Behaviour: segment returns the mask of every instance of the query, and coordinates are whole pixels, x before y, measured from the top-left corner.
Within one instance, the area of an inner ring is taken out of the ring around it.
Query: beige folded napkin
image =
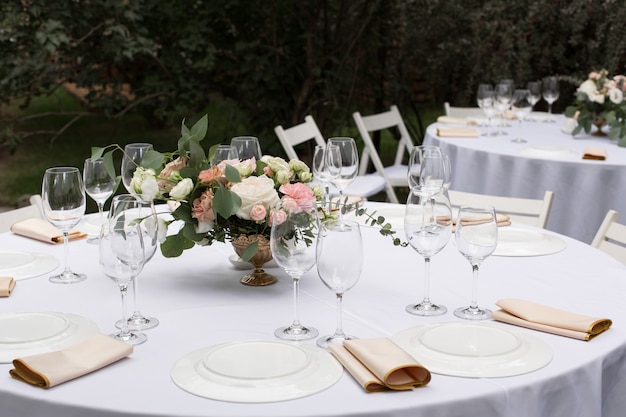
[[[408,390],[426,385],[431,379],[430,371],[420,364],[411,356],[391,340],[387,338],[373,338],[369,339],[358,339],[345,341],[342,345],[330,345],[329,350],[361,385],[368,392],[376,392],[388,390]]]
[[[607,151],[603,148],[587,146],[584,150],[583,154],[582,159],[599,160],[605,160],[607,156]]]
[[[609,329],[612,324],[611,320],[607,318],[600,318],[582,315],[558,309],[544,305],[528,301],[517,299],[502,299],[495,303],[502,308],[494,312],[492,317],[496,320],[533,329],[582,340],[589,340],[601,333]]]
[[[12,277],[0,277],[0,297],[9,297],[14,287],[16,282],[14,278]]]
[[[470,218],[463,218],[461,221],[463,226],[470,225],[475,225],[483,223],[489,220],[492,217],[485,215],[477,215]],[[500,213],[496,213],[496,219],[497,227],[502,227],[511,225],[510,216]],[[451,219],[447,216],[437,216],[437,223],[447,226]],[[452,231],[455,232],[457,219],[452,219]]]
[[[438,123],[447,124],[468,125],[473,125],[471,126],[477,125],[477,122],[473,120],[461,118],[446,116],[440,116],[436,119]]]
[[[134,351],[132,346],[102,334],[96,334],[72,346],[62,350],[14,359],[13,364],[15,368],[9,371],[10,375],[16,379],[41,388],[48,388],[76,378],[97,370],[128,356]]]
[[[463,128],[441,127],[437,127],[437,135],[440,137],[478,137],[479,133],[477,129],[473,128]]]
[[[44,219],[38,218],[29,218],[13,224],[10,229],[13,233],[23,236],[54,244],[63,243],[63,233],[57,228]],[[73,230],[68,235],[68,239],[71,241],[87,237],[87,233],[83,233]]]

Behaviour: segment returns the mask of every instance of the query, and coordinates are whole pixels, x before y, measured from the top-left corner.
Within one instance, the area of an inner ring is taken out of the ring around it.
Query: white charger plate
[[[0,251],[0,276],[10,276],[17,280],[32,278],[52,271],[59,266],[59,261],[54,257],[48,254],[13,251]]]
[[[559,237],[534,230],[511,227],[503,227],[498,229],[498,243],[496,249],[493,254],[495,256],[516,257],[539,256],[547,255],[557,253],[563,250],[567,247],[567,243]]]
[[[454,322],[452,323],[439,323],[409,328],[396,334],[392,338],[396,343],[432,372],[445,375],[476,378],[489,377],[505,377],[529,373],[544,367],[552,360],[553,354],[548,345],[526,332],[517,330],[513,327],[491,322],[475,323]]]
[[[581,155],[569,149],[559,147],[555,146],[545,145],[539,145],[535,146],[532,146],[521,149],[519,152],[527,156],[536,157],[540,157],[554,159],[580,159]]]
[[[258,340],[215,345],[196,350],[184,356],[176,362],[171,371],[171,378],[178,387],[194,395],[216,400],[245,403],[262,403],[288,400],[311,395],[324,390],[333,385],[340,379],[343,373],[343,368],[333,356],[325,350],[310,346],[291,342]]]
[[[63,349],[99,332],[98,326],[92,321],[77,315],[55,312],[23,312],[0,315],[0,363],[10,363],[13,359]]]

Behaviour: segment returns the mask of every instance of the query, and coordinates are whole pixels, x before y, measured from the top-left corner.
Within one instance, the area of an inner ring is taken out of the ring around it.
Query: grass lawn
[[[86,117],[74,124],[52,143],[49,135],[39,135],[26,138],[14,155],[10,155],[7,149],[0,148],[0,206],[16,206],[24,195],[40,194],[43,174],[46,168],[57,166],[76,166],[82,171],[84,159],[90,156],[92,146],[104,146],[115,143],[122,145],[134,142],[148,142],[153,144],[155,149],[166,152],[174,150],[180,134],[180,126],[163,129],[153,127],[146,119],[138,115],[129,115],[120,119],[112,120],[102,116]],[[214,144],[228,142],[232,136],[247,134],[244,119],[238,116],[234,104],[222,101],[214,101],[207,109],[210,119],[209,133],[203,143],[207,148]],[[47,112],[80,110],[80,103],[66,94],[61,93],[49,98],[36,100],[21,114],[32,115]],[[59,129],[71,118],[47,117],[34,119],[27,122],[29,130],[44,130]],[[260,139],[265,152],[275,154],[283,152],[277,139],[273,134],[269,137]],[[424,127],[433,122],[443,109],[441,105],[427,106],[422,116]],[[395,150],[395,140],[389,135],[383,135],[381,150],[383,158]],[[358,138],[356,127],[350,126],[345,133]],[[95,204],[88,198],[88,212],[97,211]],[[122,185],[117,192],[125,192]],[[2,109],[2,111],[17,111],[14,109]],[[191,120],[186,124],[190,125],[195,121]]]

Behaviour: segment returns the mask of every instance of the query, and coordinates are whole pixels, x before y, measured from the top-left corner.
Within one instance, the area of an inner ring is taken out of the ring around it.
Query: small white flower
[[[131,183],[131,188],[134,194],[138,196],[143,201],[151,201],[159,194],[159,187],[156,179],[156,175],[154,169],[146,169],[142,167],[138,167],[135,171]]]
[[[174,186],[170,192],[170,197],[177,201],[184,200],[190,193],[193,189],[194,185],[191,178],[185,178]]]
[[[613,88],[609,90],[609,100],[615,104],[621,104],[624,98],[623,93],[620,89],[616,88]]]

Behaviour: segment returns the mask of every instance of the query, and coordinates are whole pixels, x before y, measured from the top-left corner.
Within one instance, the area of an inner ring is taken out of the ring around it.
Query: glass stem
[[[69,265],[69,240],[68,231],[63,231],[63,241],[64,249],[65,265],[63,275],[70,275],[73,273],[72,272]]]
[[[301,328],[302,326],[299,320],[299,313],[298,309],[299,303],[299,283],[300,277],[293,277],[293,294],[294,304],[293,308],[294,312],[294,319],[291,327],[296,328]]]
[[[121,328],[119,336],[123,339],[126,339],[130,337],[130,332],[128,324],[127,307],[127,295],[128,285],[124,284],[120,285],[120,289],[122,306],[122,321]]]
[[[472,267],[473,276],[472,289],[472,296],[470,306],[470,310],[478,310],[477,296],[478,278],[478,274],[479,268],[478,264],[473,264]]]
[[[97,202],[97,203],[99,214],[99,219],[101,224],[103,223],[104,219],[104,213],[103,215],[104,207],[104,202],[100,201]]]
[[[133,286],[132,284],[133,290],[133,313],[131,317],[132,318],[140,318],[141,316],[138,305],[138,296],[139,288],[138,279],[138,275],[134,270],[133,282]]]
[[[340,190],[340,196],[338,204],[339,204],[339,223],[342,224],[343,222],[343,214],[344,210],[343,201],[344,199],[343,194],[343,190]]]
[[[424,295],[422,303],[425,304],[430,304],[429,293],[430,283],[429,285],[430,278],[429,280],[430,274],[430,260],[429,256],[424,258],[425,264],[424,286]]]
[[[344,338],[345,338],[345,334],[343,330],[342,319],[342,307],[343,293],[336,293],[337,301],[337,325],[334,337],[338,336]]]

